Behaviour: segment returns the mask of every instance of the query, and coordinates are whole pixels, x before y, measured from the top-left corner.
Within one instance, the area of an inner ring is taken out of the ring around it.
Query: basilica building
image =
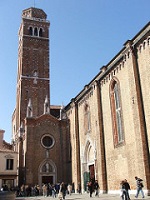
[[[130,40],[127,40],[120,51],[107,65],[102,67],[98,74],[85,86],[83,90],[68,102],[68,105],[62,107],[58,105],[54,106],[50,105],[50,86],[49,39],[49,35],[50,23],[47,19],[47,15],[43,10],[33,7],[23,10],[19,33],[18,62],[18,69],[16,99],[16,106],[12,117],[13,135],[13,146],[15,151],[18,152],[18,166],[17,170],[18,184],[42,185],[44,183],[49,183],[54,184],[59,182],[74,183],[75,191],[77,191],[78,184],[81,183],[82,191],[87,191],[87,182],[98,180],[100,187],[101,193],[115,193],[120,190],[120,183],[123,179],[127,179],[133,191],[136,189],[135,180],[135,176],[142,178],[144,182],[144,191],[150,194],[150,108],[149,104],[150,100],[150,95],[149,91],[150,85],[150,22]]]

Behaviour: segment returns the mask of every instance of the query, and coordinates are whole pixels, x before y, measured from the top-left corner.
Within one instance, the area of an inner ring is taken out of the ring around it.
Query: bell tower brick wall
[[[22,20],[19,31],[19,37],[18,60],[18,67],[17,88],[17,92],[16,115],[16,132],[19,131],[20,126],[26,115],[29,99],[31,100],[32,108],[32,112],[34,117],[42,115],[44,111],[44,107],[43,107],[46,95],[50,101],[49,76],[49,29],[50,23],[46,19],[46,14],[40,9],[34,8],[30,8],[23,11],[22,16]]]

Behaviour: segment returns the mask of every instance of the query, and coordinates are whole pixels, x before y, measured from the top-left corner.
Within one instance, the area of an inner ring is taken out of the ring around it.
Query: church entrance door
[[[49,184],[53,184],[53,176],[42,176],[42,183],[46,184],[51,183]]]
[[[95,170],[94,163],[93,165],[89,165],[90,179],[91,180],[94,182],[95,180]]]

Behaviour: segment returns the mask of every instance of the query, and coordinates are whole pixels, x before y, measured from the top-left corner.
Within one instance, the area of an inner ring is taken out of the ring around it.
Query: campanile
[[[31,7],[31,8],[22,11],[22,20],[19,31],[19,36],[18,59],[18,66],[17,89],[16,112],[16,131],[19,131],[22,122],[26,116],[36,117],[43,114],[44,103],[46,99],[49,105],[50,98],[49,77],[49,29],[50,23],[46,20],[47,16],[43,10]]]
[[[49,183],[53,184],[59,181],[71,182],[71,172],[70,151],[68,147],[70,144],[69,130],[68,121],[66,115],[62,116],[62,110],[61,106],[50,106],[50,86],[49,63],[49,30],[50,24],[44,11],[40,9],[31,7],[22,11],[22,19],[19,31],[18,63],[17,89],[16,100],[16,107],[14,111],[12,119],[13,131],[13,140],[14,148],[18,153],[18,165],[17,169],[18,177],[17,181],[20,186],[23,184],[32,185],[39,184],[41,188],[43,183],[47,184]]]

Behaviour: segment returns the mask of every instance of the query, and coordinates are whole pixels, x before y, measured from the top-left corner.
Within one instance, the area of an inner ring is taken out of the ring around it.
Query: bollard
[[[15,193],[11,192],[6,192],[2,191],[4,192],[0,192],[0,200],[15,200]]]

